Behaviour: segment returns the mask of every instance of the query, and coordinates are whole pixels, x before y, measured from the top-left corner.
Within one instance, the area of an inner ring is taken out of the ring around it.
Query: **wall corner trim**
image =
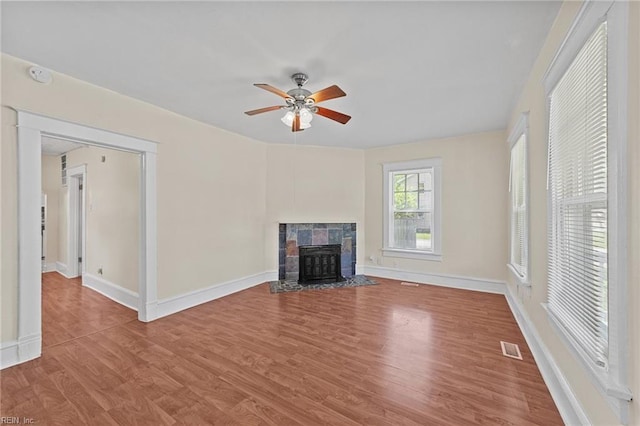
[[[133,310],[138,311],[138,294],[130,290],[113,283],[101,277],[88,273],[84,273],[82,276],[82,285],[94,290],[103,295],[116,302]]]
[[[383,278],[414,282],[424,284],[491,293],[498,294],[505,294],[505,289],[506,285],[504,281],[493,280],[489,279],[434,273],[429,273],[401,270],[401,269],[370,265],[366,265],[363,267],[365,275],[377,276]]]
[[[138,320],[142,322],[150,322],[158,318],[159,318],[158,313],[158,304],[157,300],[152,302],[148,302],[145,304],[139,305],[138,316]]]
[[[540,337],[538,332],[524,308],[514,295],[510,287],[506,286],[505,296],[516,321],[524,336],[544,380],[565,424],[571,425],[576,424],[586,425],[591,423],[553,357]]]
[[[278,280],[278,271],[266,271],[263,272],[221,283],[175,296],[159,300],[157,303],[157,311],[154,319],[158,319],[196,306],[255,286],[270,281]]]
[[[70,278],[67,274],[67,266],[65,263],[58,261],[56,261],[55,264],[55,271],[57,272],[66,278]]]

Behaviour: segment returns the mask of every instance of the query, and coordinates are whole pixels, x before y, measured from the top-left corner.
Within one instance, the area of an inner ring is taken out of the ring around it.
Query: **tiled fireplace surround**
[[[356,223],[280,223],[279,228],[279,280],[297,280],[299,273],[299,246],[314,245],[341,244],[341,269],[343,277],[349,277],[355,275],[356,257]]]

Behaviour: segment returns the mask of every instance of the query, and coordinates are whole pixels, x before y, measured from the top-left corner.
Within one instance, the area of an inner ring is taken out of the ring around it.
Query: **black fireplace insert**
[[[341,244],[332,244],[330,245],[321,245],[299,246],[299,275],[298,284],[316,284],[338,282],[345,281],[341,274]]]

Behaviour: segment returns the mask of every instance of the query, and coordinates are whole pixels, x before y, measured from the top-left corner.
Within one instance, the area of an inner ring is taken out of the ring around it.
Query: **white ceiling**
[[[68,140],[43,136],[41,139],[41,151],[43,155],[56,156],[73,150],[87,145],[70,141]]]
[[[353,116],[347,126],[316,116],[311,129],[297,133],[297,143],[360,148],[396,144],[505,128],[510,113],[561,3],[557,2],[486,1],[464,2],[335,1],[258,2],[2,2],[2,51],[66,74],[216,126],[265,142],[294,143],[294,134],[280,122],[280,110],[250,117],[244,111],[283,103],[280,97],[255,87],[251,83],[267,83],[287,91],[295,86],[288,77],[295,71],[308,72],[310,79],[305,87],[313,92],[336,83],[347,93],[347,97],[327,101],[321,105]]]

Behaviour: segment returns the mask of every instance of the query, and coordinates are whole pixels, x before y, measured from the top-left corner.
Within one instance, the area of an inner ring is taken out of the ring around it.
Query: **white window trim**
[[[383,231],[384,239],[382,252],[383,256],[433,261],[442,261],[442,228],[441,219],[442,201],[441,197],[442,165],[442,158],[430,158],[424,159],[400,162],[388,163],[383,163],[383,213],[384,229]],[[390,199],[391,181],[389,178],[391,172],[415,169],[423,169],[425,168],[433,168],[433,219],[432,240],[433,246],[431,251],[403,249],[393,248],[389,246],[389,235],[392,224]]]
[[[581,362],[591,380],[623,424],[628,424],[631,395],[628,382],[630,375],[629,365],[628,326],[629,313],[628,309],[627,240],[627,158],[628,98],[628,2],[610,0],[606,1],[588,1],[584,3],[566,37],[543,78],[543,82],[547,96],[547,112],[549,112],[550,93],[564,74],[577,54],[598,25],[606,19],[608,32],[607,54],[608,58],[608,141],[615,141],[608,148],[608,221],[609,281],[609,345],[608,370],[597,369],[564,329],[552,313],[547,316],[558,334],[567,346]]]
[[[528,111],[521,114],[517,122],[513,128],[507,140],[509,146],[510,152],[520,137],[524,135],[525,141],[525,197],[525,205],[526,209],[525,213],[526,235],[526,254],[527,273],[523,276],[521,276],[509,258],[508,268],[516,279],[518,284],[525,286],[531,286],[530,275],[531,270],[530,265],[530,201],[529,178],[529,166],[528,162],[529,154],[529,113]],[[509,257],[511,257],[512,243],[512,235],[509,235]],[[510,230],[512,229],[511,222],[512,218],[511,209],[511,201],[509,204]],[[511,174],[511,163],[509,168]],[[511,183],[511,175],[510,177],[510,185]]]

